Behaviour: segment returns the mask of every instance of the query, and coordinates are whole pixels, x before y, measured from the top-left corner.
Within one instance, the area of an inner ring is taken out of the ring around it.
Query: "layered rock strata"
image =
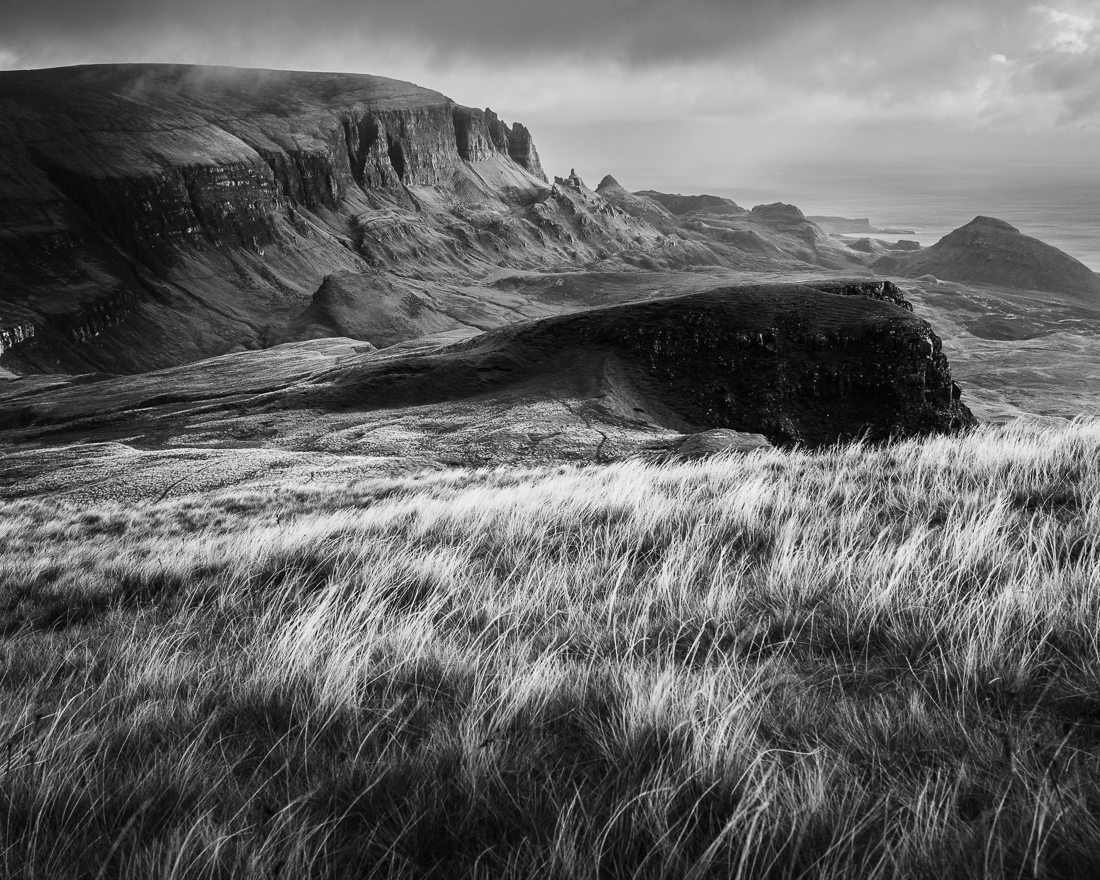
[[[531,202],[548,187],[530,133],[521,125],[508,126],[492,112],[463,108],[439,93],[380,77],[158,65],[103,65],[52,70],[0,72],[0,357],[24,370],[147,369],[226,350],[236,345],[261,346],[278,336],[329,272],[370,269],[370,258],[356,251],[352,218],[382,210],[422,210],[418,189],[433,188],[452,202],[458,193]],[[144,323],[130,335],[148,342],[127,361],[104,347],[51,343],[59,331],[70,343],[127,322],[132,314]]]

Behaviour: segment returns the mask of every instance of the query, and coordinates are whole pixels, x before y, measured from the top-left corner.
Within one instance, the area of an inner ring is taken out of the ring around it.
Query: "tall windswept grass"
[[[635,460],[598,467],[468,473],[90,509],[23,501],[0,511],[0,623],[4,628],[0,730],[0,872],[8,876],[93,877],[1096,877],[1100,870],[1100,421],[1055,427],[1023,422],[953,438],[655,465]]]

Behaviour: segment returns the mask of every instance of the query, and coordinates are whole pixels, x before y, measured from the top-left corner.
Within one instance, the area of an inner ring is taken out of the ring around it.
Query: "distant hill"
[[[722,213],[744,213],[745,209],[737,205],[733,200],[708,194],[692,195],[668,194],[650,190],[636,192],[635,195],[644,197],[662,205],[675,215],[681,215],[694,211],[702,210],[715,211]]]
[[[893,274],[916,278],[927,275],[954,282],[984,284],[1089,297],[1100,297],[1100,276],[1075,258],[1052,246],[1024,234],[1006,222],[993,218],[978,216],[971,222],[947,235],[935,245],[917,252],[884,256],[874,263],[874,270],[881,274]]]

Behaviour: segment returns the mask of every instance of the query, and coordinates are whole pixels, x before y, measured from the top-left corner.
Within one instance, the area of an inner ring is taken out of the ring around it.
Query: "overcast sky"
[[[565,174],[572,165],[592,183],[610,171],[631,188],[723,189],[776,187],[806,171],[867,169],[868,178],[900,168],[987,169],[1098,169],[1100,152],[1100,0],[747,0],[193,0],[0,0],[0,69],[105,61],[148,60],[367,72],[405,79],[442,91],[461,103],[486,106],[531,127],[549,174]]]

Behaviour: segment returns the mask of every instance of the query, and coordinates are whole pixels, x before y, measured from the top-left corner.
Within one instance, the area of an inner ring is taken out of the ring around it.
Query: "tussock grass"
[[[635,461],[596,467],[449,474],[132,506],[81,508],[25,500],[0,509],[0,694],[0,872],[7,876],[244,877],[1096,877],[1100,861],[1100,421],[1080,421],[1058,428],[1020,422],[963,437],[656,465]]]

